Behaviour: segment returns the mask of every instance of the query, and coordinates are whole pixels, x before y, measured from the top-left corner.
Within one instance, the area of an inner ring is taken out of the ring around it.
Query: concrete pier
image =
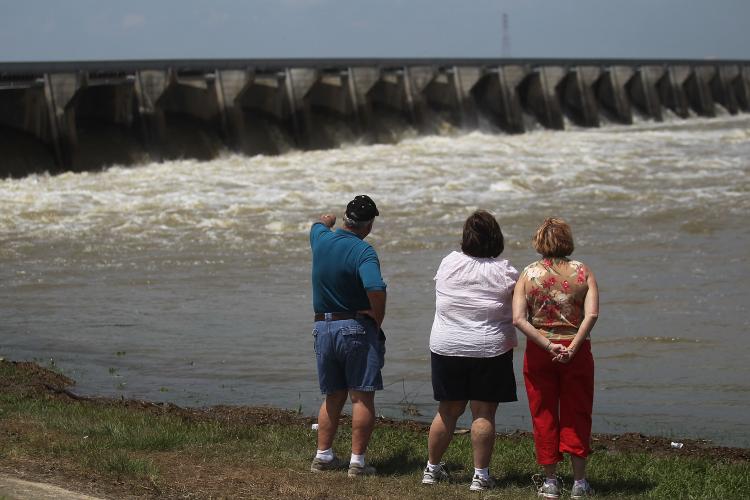
[[[750,65],[746,65],[739,68],[738,76],[733,81],[734,91],[740,108],[744,111],[750,111]]]
[[[422,88],[416,101],[421,102],[422,111],[420,117],[420,126],[424,129],[428,129],[429,125],[441,119],[445,120],[455,127],[460,128],[464,122],[464,111],[462,103],[463,91],[454,67],[437,68],[428,84]]]
[[[684,86],[691,74],[690,67],[681,65],[676,66],[669,66],[658,83],[661,102],[678,116],[682,118],[688,118],[690,114],[688,101]]]
[[[636,73],[627,86],[630,98],[634,106],[644,115],[658,121],[663,121],[662,104],[657,87],[657,84],[664,74],[664,70],[661,66],[649,65],[645,65],[637,68]]]
[[[520,133],[525,131],[524,116],[524,111],[519,88],[529,73],[529,69],[523,66],[515,65],[508,65],[495,68],[488,68],[472,90],[472,96],[480,115],[484,116],[491,124],[508,133]]]
[[[331,148],[350,141],[394,142],[408,129],[429,133],[490,127],[498,132],[522,133],[535,123],[561,131],[567,123],[585,127],[599,127],[603,120],[631,124],[635,113],[647,119],[663,121],[667,109],[681,119],[697,116],[716,117],[718,105],[731,114],[750,111],[750,63],[746,61],[519,60],[503,59],[374,60],[258,60],[70,62],[56,63],[0,63],[0,176],[21,176],[36,172],[76,171],[176,158],[210,159],[226,149],[247,154],[277,154],[293,149]]]
[[[231,105],[231,110],[227,112],[229,132],[240,151],[246,154],[277,154],[292,146],[296,146],[297,140],[302,134],[301,118],[294,96],[294,92],[291,82],[291,71],[269,71],[249,70],[235,76],[234,87],[241,87],[233,101],[230,99],[234,92],[225,93],[224,100],[225,106]],[[277,142],[272,139],[274,135],[279,138]]]
[[[635,73],[633,68],[625,66],[613,66],[605,69],[596,86],[596,98],[600,105],[600,110],[604,113],[608,113],[614,120],[624,124],[632,124],[633,118],[631,103],[628,94],[627,84],[631,81]]]
[[[701,116],[712,117],[716,116],[716,112],[710,83],[716,76],[716,68],[709,66],[694,67],[685,84],[685,89],[689,104],[693,110]]]
[[[425,129],[424,124],[428,123],[428,97],[426,90],[433,81],[438,70],[435,67],[427,65],[417,65],[412,67],[408,66],[404,67],[404,80],[405,90],[410,111],[412,122],[420,131],[424,132],[433,131]]]
[[[527,77],[522,92],[522,100],[525,109],[529,110],[540,124],[547,128],[559,130],[563,130],[565,127],[559,90],[558,85],[562,82],[566,75],[565,69],[560,66],[543,66],[534,69]]]
[[[569,69],[565,78],[565,83],[560,90],[560,95],[564,112],[575,124],[586,127],[599,127],[599,113],[596,95],[593,87],[601,75],[601,69],[595,66],[577,66]]]
[[[737,66],[728,65],[718,67],[715,75],[711,82],[711,91],[714,102],[718,102],[732,115],[739,113],[739,105],[733,82],[737,80],[740,72]]]

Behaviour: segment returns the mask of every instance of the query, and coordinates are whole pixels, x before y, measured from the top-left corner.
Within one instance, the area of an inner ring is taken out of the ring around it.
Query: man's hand
[[[325,215],[321,215],[319,219],[324,225],[330,229],[331,228],[335,225],[336,220],[336,216],[333,214],[323,214]]]

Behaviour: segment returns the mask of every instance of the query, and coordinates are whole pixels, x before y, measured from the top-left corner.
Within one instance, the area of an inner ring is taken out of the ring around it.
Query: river
[[[724,445],[750,446],[747,416],[750,412],[749,256],[750,240],[750,116],[652,122],[559,132],[539,130],[521,135],[450,131],[426,138],[406,133],[397,143],[381,145],[348,144],[337,149],[251,157],[226,154],[212,161],[183,160],[79,173],[0,180],[0,356],[53,366],[76,380],[78,393],[174,402],[183,405],[272,405],[314,414],[319,403],[311,333],[310,255],[307,230],[319,213],[332,211],[340,216],[348,199],[365,192],[376,201],[381,213],[368,240],[377,249],[388,286],[386,388],[377,398],[379,414],[430,420],[436,408],[431,392],[428,340],[434,309],[433,275],[442,257],[458,247],[463,220],[477,207],[494,212],[507,238],[504,256],[520,269],[536,258],[529,240],[543,217],[559,214],[571,223],[576,241],[574,257],[591,265],[600,283],[601,313],[591,339],[597,367],[593,432],[626,432],[707,438]],[[520,402],[500,405],[497,430],[531,429],[520,368],[525,341],[522,336],[515,357]]]

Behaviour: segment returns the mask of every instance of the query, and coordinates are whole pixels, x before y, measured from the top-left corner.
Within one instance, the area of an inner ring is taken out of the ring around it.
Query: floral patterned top
[[[575,336],[584,316],[584,302],[588,288],[588,268],[580,262],[566,258],[544,258],[527,266],[523,271],[519,280],[527,278],[525,289],[528,310],[529,322],[544,335],[551,340],[570,340]]]

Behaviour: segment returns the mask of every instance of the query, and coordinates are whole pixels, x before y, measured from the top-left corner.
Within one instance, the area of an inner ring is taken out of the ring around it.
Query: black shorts
[[[434,395],[434,399],[438,401],[449,401],[472,400],[492,402],[510,402],[517,401],[516,384],[513,368],[513,349],[496,357],[486,358],[447,356],[431,353],[432,382]]]

